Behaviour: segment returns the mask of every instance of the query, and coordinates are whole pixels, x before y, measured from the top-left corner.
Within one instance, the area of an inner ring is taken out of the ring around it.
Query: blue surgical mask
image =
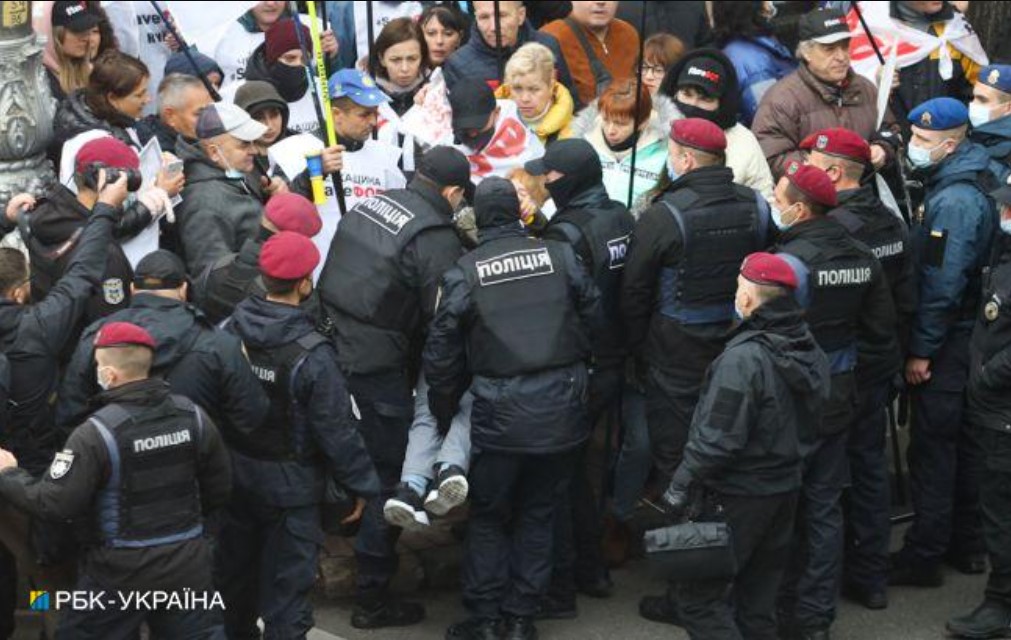
[[[974,103],[971,103],[968,107],[968,116],[971,124],[975,129],[991,121],[991,110],[985,106]]]
[[[770,204],[770,215],[776,227],[781,231],[785,231],[792,226],[793,222],[787,223],[783,220],[783,215],[785,211],[781,211],[776,204]],[[790,211],[796,203],[788,207],[786,211]]]
[[[98,385],[103,391],[107,391],[109,389],[109,385],[108,381],[104,379],[101,372],[105,367],[96,369],[96,381]]]
[[[672,182],[678,180],[680,176],[669,163],[667,166],[667,174]]]
[[[737,320],[743,320],[744,318],[743,312],[737,304],[735,299],[734,308],[734,313]]]
[[[224,173],[226,178],[231,179],[243,179],[244,175],[242,172],[235,169],[230,164],[221,151],[220,147],[218,147],[221,159],[225,166]]]
[[[1000,222],[1000,228],[1003,233],[1011,235],[1011,220],[1003,220],[1003,218]]]
[[[911,164],[916,168],[923,169],[933,166],[936,163],[931,158],[932,153],[944,143],[943,141],[933,148],[927,149],[911,144],[908,145],[907,155]]]

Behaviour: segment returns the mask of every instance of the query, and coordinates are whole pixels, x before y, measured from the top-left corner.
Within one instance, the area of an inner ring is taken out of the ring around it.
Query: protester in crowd
[[[102,43],[99,23],[103,19],[96,9],[98,3],[88,2],[83,9],[80,2],[53,2],[51,17],[53,51],[55,55],[54,66],[45,68],[51,93],[60,102],[70,94],[84,88],[87,84],[91,69],[92,60],[98,55]]]
[[[717,637],[780,638],[776,617],[776,594],[788,560],[794,519],[800,492],[803,432],[820,419],[822,406],[830,391],[828,360],[810,333],[794,294],[801,282],[786,259],[765,252],[747,255],[740,268],[734,304],[741,320],[726,348],[708,370],[699,404],[691,423],[684,457],[661,501],[675,518],[694,508],[696,521],[725,521],[730,528],[732,550],[737,566],[733,578],[680,582],[676,593],[679,618],[692,639],[703,640]],[[692,489],[703,494],[693,505],[690,497]]]
[[[552,36],[557,40],[575,86],[576,97],[580,104],[589,104],[602,93],[610,82],[634,76],[633,68],[639,51],[640,38],[635,26],[615,17],[618,1],[597,1],[593,2],[575,2],[569,16],[563,20],[557,20],[542,27],[541,31]]]
[[[701,49],[688,53],[672,68],[660,92],[672,100],[682,115],[710,120],[723,130],[727,139],[726,166],[732,169],[735,182],[759,191],[767,199],[772,199],[773,185],[772,176],[760,145],[754,134],[743,125],[737,122],[738,104],[737,80],[735,70],[723,53],[714,49]]]
[[[201,112],[196,125],[197,144],[191,144],[181,139],[177,141],[177,150],[185,165],[184,171],[187,182],[177,214],[181,250],[189,273],[194,277],[224,255],[238,251],[245,239],[256,236],[265,200],[264,185],[251,174],[256,153],[255,142],[265,133],[266,127],[250,118],[246,112],[234,105],[222,102],[208,106]]]
[[[565,87],[556,80],[555,59],[550,49],[538,43],[528,43],[517,50],[505,65],[505,81],[495,92],[496,98],[515,101],[521,119],[537,136],[544,145],[569,136],[568,127],[573,117],[574,102],[571,95]]]
[[[1011,86],[1011,65],[990,65],[982,69],[973,88],[973,99],[968,111],[971,126],[970,140],[984,147],[991,159],[990,170],[1002,183],[1006,183],[1011,173],[1011,116]]]
[[[188,74],[172,73],[165,75],[158,89],[158,113],[144,118],[137,123],[136,129],[141,144],[146,144],[153,137],[157,137],[161,151],[176,154],[176,141],[179,136],[192,145],[196,139],[196,124],[201,110],[213,102],[203,83],[199,79]]]
[[[905,380],[911,388],[912,426],[909,453],[910,488],[914,503],[920,505],[904,540],[903,548],[893,558],[890,584],[938,587],[943,583],[942,562],[946,561],[964,573],[982,573],[986,567],[978,507],[978,476],[982,455],[976,431],[966,426],[964,410],[965,388],[970,369],[966,358],[974,320],[980,307],[983,273],[998,226],[997,213],[987,195],[996,182],[989,170],[990,159],[983,148],[966,139],[969,116],[964,104],[953,98],[943,97],[927,101],[909,112],[912,137],[907,154],[924,184],[925,199],[922,219],[917,220],[912,232],[918,267],[919,304],[911,333],[905,367]]]
[[[189,52],[177,51],[168,58],[164,68],[164,77],[174,73],[195,77],[204,76],[215,89],[220,89],[223,81],[224,74],[221,68],[215,60],[191,47]]]
[[[246,70],[245,79],[270,82],[289,105],[288,127],[295,131],[312,133],[320,130],[322,125],[319,121],[306,72],[303,45],[309,56],[313,55],[309,29],[304,25],[287,17],[276,22],[265,34],[264,41],[251,55]]]
[[[58,166],[63,153],[64,143],[81,133],[97,129],[108,133],[125,144],[140,148],[134,127],[144,108],[151,100],[148,90],[150,75],[146,66],[139,60],[115,50],[109,50],[98,57],[94,62],[87,86],[70,94],[57,108],[53,123],[52,157]]]
[[[631,78],[611,83],[595,103],[582,110],[570,124],[570,136],[588,140],[597,151],[602,166],[604,183],[610,198],[629,205],[629,184],[631,180],[631,204],[635,205],[642,196],[655,186],[665,171],[667,157],[666,138],[669,130],[665,128],[674,115],[669,107],[662,114],[653,110],[654,104],[645,85],[640,85],[638,101],[636,95],[637,82]],[[635,174],[632,178],[632,152],[635,147]]]
[[[376,37],[387,23],[395,19],[404,17],[417,20],[426,5],[432,2],[404,1],[395,0],[381,2],[368,5],[348,0],[328,0],[326,4],[328,16],[337,40],[340,44],[331,70],[356,68],[365,70]]]
[[[557,39],[547,34],[534,30],[526,20],[526,11],[523,3],[517,0],[506,0],[501,2],[479,1],[472,3],[474,19],[469,40],[446,59],[442,67],[447,86],[451,91],[459,80],[465,78],[486,81],[494,90],[503,80],[505,63],[519,47],[531,41],[543,44],[552,50],[557,62],[558,80],[571,91],[575,88]]]
[[[800,21],[799,68],[767,90],[754,119],[752,129],[759,141],[775,177],[781,177],[788,162],[804,160],[798,146],[805,137],[820,129],[834,127],[850,129],[871,142],[873,167],[880,169],[894,156],[894,142],[877,130],[877,89],[871,81],[855,73],[850,66],[850,32],[843,13],[831,10],[817,10],[804,15]],[[885,134],[897,131],[894,119],[886,113],[881,132]]]
[[[777,82],[795,70],[797,63],[790,51],[777,39],[772,29],[771,21],[775,14],[775,3],[767,0],[762,3],[718,0],[712,3],[712,15],[716,44],[733,64],[738,79],[739,107],[738,118],[744,126],[751,127],[753,119],[766,92]]]
[[[683,57],[686,51],[684,45],[677,37],[664,33],[658,33],[647,39],[643,46],[643,61],[641,69],[641,80],[650,92],[651,97],[655,98],[669,68]],[[632,76],[639,72],[639,62],[637,60]]]
[[[428,51],[428,65],[433,69],[441,66],[449,56],[457,50],[464,42],[468,34],[468,19],[457,7],[454,2],[435,4],[427,7],[418,19],[418,23],[424,34]]]
[[[452,115],[452,134],[455,147],[466,155],[471,162],[472,180],[476,184],[489,175],[503,177],[526,162],[543,155],[544,147],[536,136],[522,123],[516,104],[510,100],[496,101],[494,93],[487,83],[477,79],[468,78],[460,80],[450,94],[449,99]]]
[[[913,108],[930,99],[940,97],[951,97],[965,103],[970,101],[980,68],[987,63],[986,56],[975,32],[961,11],[956,11],[952,2],[944,1],[899,0],[882,6],[871,4],[864,13],[872,28],[878,24],[876,17],[881,12],[884,23],[894,21],[897,25],[936,37],[934,41],[915,63],[899,67],[899,85],[894,93],[895,117],[902,123],[907,122],[907,115]]]

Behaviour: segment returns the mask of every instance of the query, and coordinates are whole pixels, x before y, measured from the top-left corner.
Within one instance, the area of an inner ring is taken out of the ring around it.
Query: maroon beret
[[[291,231],[310,238],[316,235],[322,229],[322,222],[319,212],[311,201],[301,195],[293,193],[280,193],[271,197],[268,201],[265,208],[265,217],[280,231]]]
[[[287,18],[278,21],[265,32],[264,56],[268,65],[272,65],[284,54],[289,51],[301,48],[299,38],[299,30],[301,34],[301,41],[311,54],[312,44],[310,38],[310,31],[306,26],[291,19]]]
[[[150,333],[143,328],[135,324],[127,322],[111,322],[102,326],[96,336],[94,343],[95,348],[139,346],[155,349],[156,344]]]
[[[106,136],[86,142],[78,151],[75,160],[75,173],[84,173],[88,166],[99,163],[111,168],[139,170],[139,156],[131,147],[111,136]]]
[[[267,240],[262,247],[259,259],[260,272],[264,275],[279,280],[298,280],[311,274],[321,260],[319,251],[313,242],[303,235],[290,231],[280,231]]]
[[[811,165],[804,165],[792,160],[787,166],[786,177],[793,186],[815,203],[828,207],[835,207],[838,203],[836,190],[828,175],[822,170]]]
[[[723,153],[727,145],[726,137],[723,131],[715,124],[707,120],[699,118],[686,118],[673,121],[671,127],[670,138],[679,144],[710,153]]]
[[[794,289],[798,286],[797,275],[786,260],[777,255],[764,252],[757,252],[746,256],[740,267],[740,274],[746,279],[756,284],[782,286]]]
[[[830,155],[838,156],[851,160],[866,163],[871,163],[871,155],[870,146],[867,141],[853,131],[845,128],[827,128],[812,134],[803,139],[799,147],[803,150],[815,150]]]

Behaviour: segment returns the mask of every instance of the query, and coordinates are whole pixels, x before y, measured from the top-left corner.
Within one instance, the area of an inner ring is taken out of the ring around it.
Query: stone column
[[[0,216],[11,196],[26,191],[40,198],[56,180],[52,165],[46,156],[46,149],[52,137],[55,101],[51,94],[42,61],[42,46],[38,43],[31,24],[32,10],[30,1],[4,1],[0,5]]]

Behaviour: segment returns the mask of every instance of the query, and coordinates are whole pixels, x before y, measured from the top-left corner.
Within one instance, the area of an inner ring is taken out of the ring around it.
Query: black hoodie
[[[699,49],[688,53],[674,64],[667,72],[659,90],[660,93],[670,98],[687,117],[695,117],[710,116],[706,113],[697,113],[691,109],[687,109],[677,101],[677,81],[685,67],[693,61],[702,58],[706,58],[717,61],[725,69],[725,75],[721,84],[722,93],[719,97],[719,108],[709,117],[705,117],[718,125],[722,129],[729,129],[737,124],[737,116],[740,106],[740,95],[735,67],[728,57],[718,49]]]
[[[693,417],[682,463],[672,482],[683,489],[695,480],[723,494],[764,496],[796,491],[801,485],[802,442],[808,438],[811,426],[819,422],[823,403],[828,397],[831,385],[827,358],[817,344],[802,318],[802,310],[790,294],[760,305],[738,328],[724,351],[708,369],[701,396]]]

